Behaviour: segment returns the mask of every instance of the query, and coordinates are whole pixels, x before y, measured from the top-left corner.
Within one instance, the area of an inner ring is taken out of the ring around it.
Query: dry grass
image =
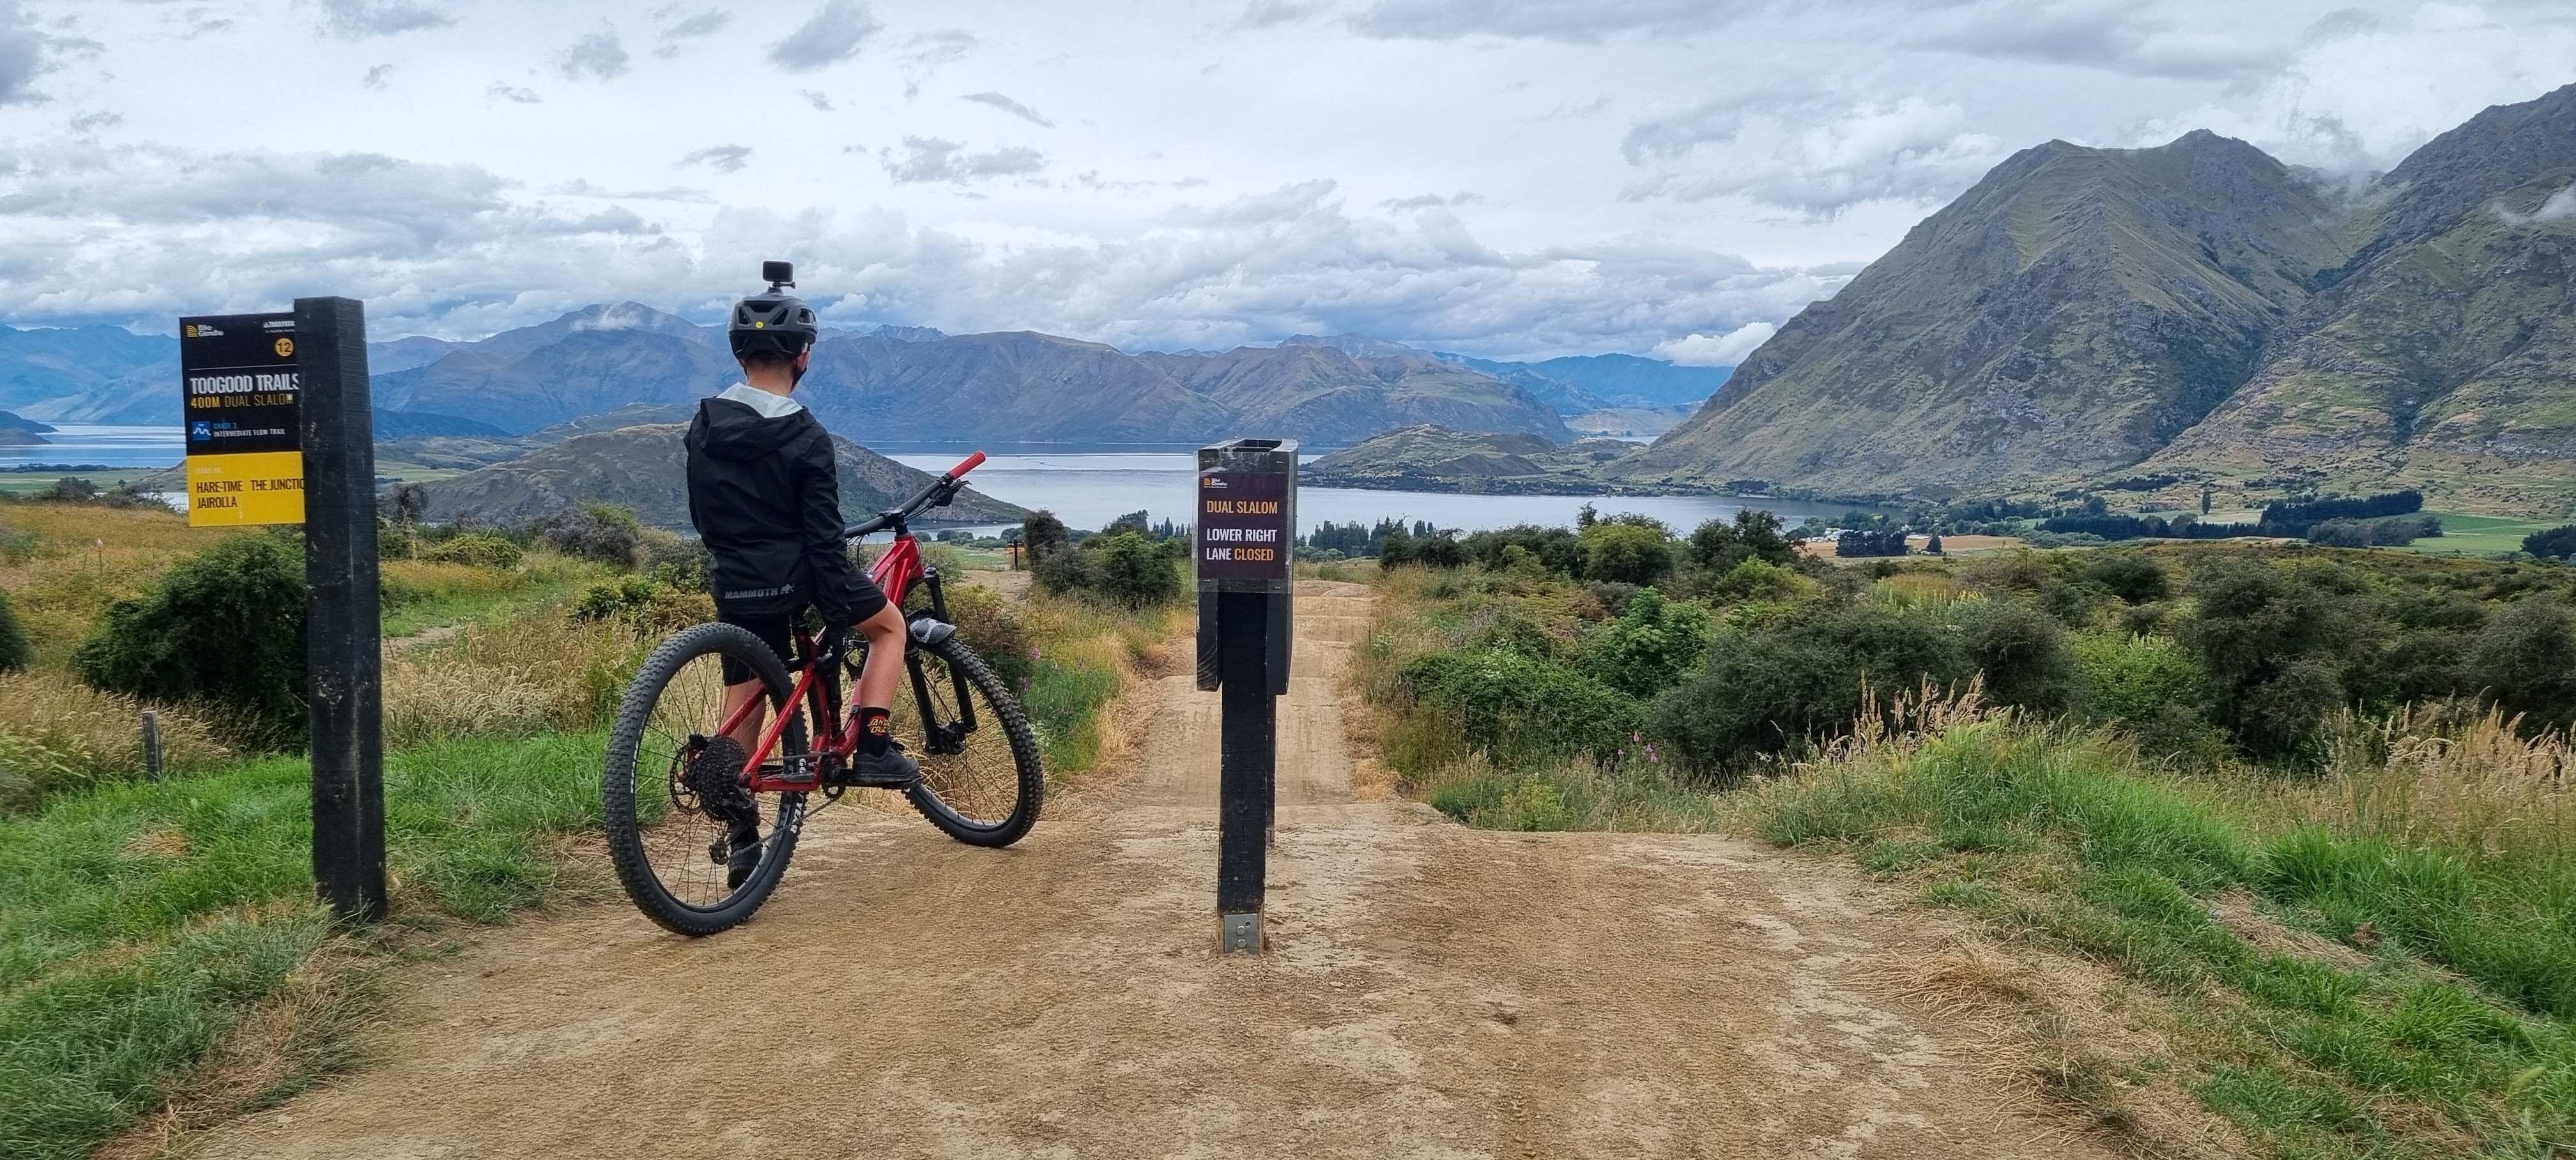
[[[27,501],[0,503],[0,543],[9,547],[0,557],[0,590],[8,594],[26,628],[40,667],[61,668],[109,603],[142,593],[172,564],[240,531],[189,528],[184,517],[166,510]]]
[[[606,721],[653,640],[635,628],[616,622],[582,622],[548,609],[487,624],[470,626],[436,642],[390,655],[386,670],[385,715],[388,745],[403,746],[472,736],[524,734],[550,728],[571,731],[595,729]]]
[[[93,689],[58,671],[29,671],[0,674],[0,813],[28,807],[45,797],[102,783],[138,779],[146,775],[141,743],[142,702],[127,696]],[[202,715],[178,707],[157,707],[162,732],[165,776],[182,776],[212,768],[233,756]]]
[[[2302,815],[2387,838],[2403,846],[2473,852],[2484,859],[2565,858],[2576,835],[2576,746],[2565,733],[2546,731],[2526,737],[2522,721],[2495,710],[2463,712],[2451,705],[2415,706],[2375,724],[2346,719],[2334,730],[2328,765],[2331,775],[2300,805]]]

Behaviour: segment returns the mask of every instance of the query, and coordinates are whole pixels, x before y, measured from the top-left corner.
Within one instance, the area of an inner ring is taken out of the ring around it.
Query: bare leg
[[[767,713],[765,684],[757,679],[726,686],[721,721],[732,717],[735,712],[747,703],[754,704],[753,710],[727,735],[738,741],[746,755],[756,750]]]
[[[856,626],[867,642],[867,651],[856,694],[856,707],[890,709],[905,649],[906,621],[900,610],[889,605]]]

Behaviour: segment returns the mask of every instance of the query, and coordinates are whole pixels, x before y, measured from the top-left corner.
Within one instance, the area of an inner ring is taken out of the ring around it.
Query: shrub
[[[1685,766],[1711,772],[1766,752],[1776,752],[1847,730],[1864,707],[1865,689],[1908,690],[1927,682],[1943,687],[1965,681],[1975,672],[1957,634],[1928,609],[1861,604],[1837,609],[1772,632],[1722,632],[1712,641],[1708,668],[1700,678],[1660,695],[1649,714],[1651,732],[1669,742]]]
[[[2123,553],[2104,556],[2090,564],[2083,573],[2083,578],[2133,605],[2166,600],[2173,594],[2170,577],[2155,561],[2142,555]]]
[[[636,566],[643,530],[631,510],[602,503],[591,503],[544,516],[531,525],[536,538],[568,555],[628,570]]]
[[[592,585],[574,607],[574,617],[586,621],[621,621],[649,631],[664,632],[712,620],[715,614],[712,598],[706,592],[681,590],[656,578],[630,574]]]
[[[678,589],[697,591],[708,590],[711,559],[702,541],[657,528],[643,529],[639,544],[639,567],[647,574]]]
[[[1722,600],[1737,601],[1780,601],[1794,599],[1813,590],[1815,586],[1791,569],[1770,563],[1757,556],[1750,556],[1741,560],[1716,580],[1710,589],[1710,595]]]
[[[1992,701],[2052,715],[2065,711],[2079,699],[2082,679],[2064,633],[2055,620],[2016,601],[1977,601],[1965,615],[1963,643],[1969,660],[1984,674],[1985,690]]]
[[[2469,682],[2506,711],[2526,715],[2532,722],[2564,727],[2576,723],[2576,620],[2556,596],[2528,598],[2494,617],[2480,633],[2469,653],[2466,669]]]
[[[2570,524],[2530,534],[2522,542],[2522,550],[2530,555],[2546,559],[2562,559],[2576,556],[2576,524]]]
[[[112,604],[90,637],[78,648],[74,662],[83,680],[99,689],[163,701],[205,700],[239,716],[242,741],[256,745],[291,744],[305,729],[306,640],[305,627],[306,588],[303,561],[287,536],[236,536],[175,565],[144,596]]]
[[[1637,702],[1565,666],[1504,648],[1427,654],[1406,668],[1402,681],[1416,702],[1455,716],[1469,742],[1502,765],[1573,753],[1607,756],[1636,728],[1639,710]]]
[[[1029,513],[1022,526],[1023,538],[1030,560],[1034,561],[1062,551],[1070,545],[1070,532],[1060,519],[1047,509],[1039,509]]]
[[[1680,682],[1701,664],[1711,635],[1711,618],[1707,610],[1693,603],[1670,603],[1656,588],[1643,588],[1636,592],[1619,618],[1593,635],[1586,650],[1586,669],[1596,680],[1633,697],[1648,698]]]
[[[1146,608],[1171,603],[1180,597],[1184,583],[1171,555],[1143,534],[1128,531],[1090,537],[1079,547],[1060,550],[1036,557],[1034,582],[1043,590],[1057,595],[1086,594],[1130,608]]]
[[[1580,543],[1574,532],[1563,527],[1520,524],[1508,528],[1477,531],[1462,540],[1462,548],[1474,561],[1490,569],[1503,569],[1513,565],[1512,549],[1518,549],[1539,566],[1549,571],[1569,576],[1580,572],[1582,559]]]
[[[2212,679],[2210,716],[2229,730],[2239,745],[2258,756],[2289,757],[2307,751],[2325,714],[2345,699],[2336,664],[2346,653],[2368,647],[2372,627],[2355,616],[2347,597],[2335,591],[2345,577],[2330,570],[2309,570],[2296,574],[2251,561],[2222,561],[2204,568],[2191,586],[2200,608],[2196,618],[2182,627],[2182,640],[2199,654]]]
[[[1427,537],[1415,538],[1414,560],[1430,568],[1453,569],[1463,567],[1468,561],[1467,553],[1456,532],[1451,530],[1440,530]]]
[[[33,648],[16,613],[14,606],[4,594],[0,594],[0,672],[13,672],[25,669],[32,662]]]
[[[417,550],[416,558],[426,561],[463,564],[491,569],[515,569],[521,564],[524,554],[519,545],[503,537],[486,533],[468,533],[430,544]]]
[[[1671,546],[1661,528],[1616,522],[1602,522],[1583,529],[1579,537],[1585,578],[1652,586],[1670,572],[1675,564]]]
[[[1719,572],[1729,571],[1748,558],[1781,565],[1791,563],[1797,556],[1796,546],[1786,538],[1777,515],[1767,511],[1743,509],[1736,512],[1731,523],[1713,519],[1701,523],[1690,535],[1687,546],[1692,561],[1703,568]]]

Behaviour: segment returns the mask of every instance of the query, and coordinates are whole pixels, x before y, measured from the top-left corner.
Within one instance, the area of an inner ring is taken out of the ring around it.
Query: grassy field
[[[2484,556],[2520,551],[2525,536],[2570,522],[2563,520],[2551,521],[2433,512],[2442,520],[2443,536],[2418,540],[2400,550],[2430,554]]]

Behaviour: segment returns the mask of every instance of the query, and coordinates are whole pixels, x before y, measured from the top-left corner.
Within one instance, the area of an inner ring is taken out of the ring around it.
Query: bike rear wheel
[[[759,638],[736,626],[712,623],[684,629],[657,646],[630,683],[611,733],[603,777],[604,822],[613,863],[629,898],[654,922],[677,933],[703,937],[745,922],[774,891],[793,852],[806,807],[805,794],[754,795],[732,783],[746,755],[736,743],[718,734],[724,703],[723,661],[730,657],[756,675],[767,691],[771,714],[786,712],[790,718],[773,757],[790,758],[807,753],[807,730],[800,714],[787,702],[794,689],[783,662]],[[757,850],[747,876],[734,883],[729,866],[738,851]]]
[[[1005,847],[1022,838],[1039,819],[1044,795],[1044,776],[1038,747],[1019,702],[1001,679],[962,641],[952,635],[936,643],[916,646],[889,725],[921,767],[921,781],[906,793],[913,807],[938,828],[958,841],[985,847]],[[968,727],[966,710],[972,709],[972,728]]]

